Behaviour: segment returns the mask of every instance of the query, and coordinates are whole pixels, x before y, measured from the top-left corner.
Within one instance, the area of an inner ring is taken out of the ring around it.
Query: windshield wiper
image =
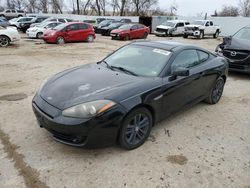
[[[134,72],[122,67],[110,66],[112,70],[113,69],[117,69],[123,72],[125,72],[135,76],[139,76],[135,73]]]
[[[112,68],[106,61],[102,60],[102,61],[97,62],[97,64],[101,64],[102,63],[106,64],[107,68],[112,69]]]

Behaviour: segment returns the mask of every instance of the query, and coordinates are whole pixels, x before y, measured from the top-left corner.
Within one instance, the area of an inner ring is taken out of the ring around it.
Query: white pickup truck
[[[191,24],[187,21],[181,20],[170,20],[166,22],[165,22],[160,25],[157,26],[155,31],[154,32],[155,35],[158,36],[170,36],[179,35],[183,35],[184,29],[185,26]]]
[[[188,36],[193,36],[201,39],[204,38],[205,35],[209,35],[215,37],[213,38],[217,38],[219,35],[221,31],[220,28],[220,26],[217,26],[213,24],[213,21],[207,20],[196,20],[191,24],[187,26],[185,26],[185,30],[183,34],[184,39],[185,38],[188,38]]]

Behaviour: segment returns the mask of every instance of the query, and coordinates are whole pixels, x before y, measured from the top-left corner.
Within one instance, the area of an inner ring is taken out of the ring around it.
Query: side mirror
[[[189,69],[182,67],[180,67],[176,69],[172,72],[172,76],[170,76],[169,81],[171,81],[176,80],[178,76],[189,76],[190,74]]]

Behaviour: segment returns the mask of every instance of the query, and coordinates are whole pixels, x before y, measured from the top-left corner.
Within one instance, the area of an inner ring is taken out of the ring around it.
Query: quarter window
[[[197,52],[199,56],[200,60],[200,62],[203,62],[209,59],[209,54],[203,51],[198,50]]]
[[[79,24],[79,29],[82,30],[88,29],[88,25],[86,24]]]
[[[176,27],[184,27],[184,23],[177,23]]]
[[[199,64],[199,60],[198,55],[196,51],[197,50],[184,50],[186,51],[182,51],[179,55],[178,54],[171,66],[171,70],[172,72],[177,69],[181,67],[182,68],[190,68],[195,66]]]
[[[65,20],[63,19],[58,19],[59,22],[65,23]]]

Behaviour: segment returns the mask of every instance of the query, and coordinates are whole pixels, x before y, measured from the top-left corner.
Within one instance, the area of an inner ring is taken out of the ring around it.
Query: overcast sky
[[[213,14],[215,10],[220,11],[224,4],[225,5],[231,5],[238,6],[239,2],[239,0],[175,0],[175,1],[178,6],[178,10],[177,13],[178,15],[189,16],[196,16],[197,14],[202,12],[205,13],[207,12],[209,16],[210,15]],[[164,10],[168,9],[170,6],[174,1],[174,0],[159,0],[160,7]]]

